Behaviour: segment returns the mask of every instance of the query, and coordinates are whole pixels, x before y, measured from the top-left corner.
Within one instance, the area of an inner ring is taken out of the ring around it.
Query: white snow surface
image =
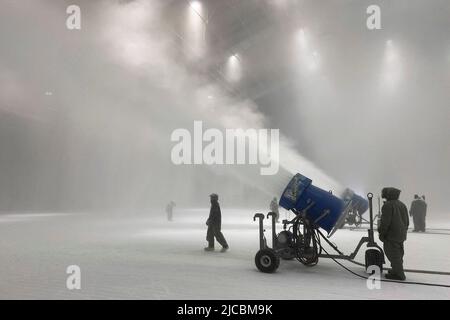
[[[166,222],[164,211],[130,215],[78,214],[28,214],[0,215],[0,299],[247,299],[450,299],[450,289],[446,288],[382,282],[379,290],[368,290],[365,279],[360,279],[343,269],[330,259],[321,259],[315,267],[306,267],[295,261],[282,261],[276,273],[268,274],[257,271],[254,262],[254,257],[259,248],[258,223],[251,220],[256,210],[222,208],[223,222],[223,232],[230,246],[230,251],[221,254],[217,243],[215,252],[204,252],[208,208],[176,209],[174,222]],[[434,233],[409,233],[405,248],[405,268],[450,271],[450,231],[436,229]],[[358,230],[341,229],[331,239],[345,254],[353,251],[361,236],[365,235],[365,227]],[[70,265],[78,265],[81,269],[81,290],[68,290],[66,286],[66,268]],[[450,276],[407,273],[408,281],[432,282],[450,285]],[[428,227],[444,229],[450,229],[450,224],[442,221],[428,221]],[[347,262],[342,262],[354,271],[364,275],[363,268]],[[269,220],[265,219],[265,227],[269,245],[271,245]],[[355,260],[362,262],[364,249]]]

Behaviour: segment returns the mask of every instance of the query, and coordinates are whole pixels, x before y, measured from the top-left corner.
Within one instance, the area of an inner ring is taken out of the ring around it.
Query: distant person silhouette
[[[427,208],[427,204],[425,200],[425,195],[422,195],[421,200],[422,201],[421,204],[422,204],[421,209],[419,216],[419,231],[425,232],[426,230],[426,220]]]
[[[275,213],[276,222],[278,223],[279,221],[279,209],[278,202],[276,197],[274,197],[270,203],[270,211],[274,213]]]
[[[169,221],[173,221],[173,210],[176,205],[177,204],[173,201],[171,201],[167,204],[166,208],[167,220]]]
[[[419,231],[425,232],[425,220],[427,208],[427,205],[424,199],[424,196],[420,197],[416,194],[414,197],[414,199],[411,204],[410,211],[410,217],[411,215],[413,219],[414,227],[413,232],[421,232]]]

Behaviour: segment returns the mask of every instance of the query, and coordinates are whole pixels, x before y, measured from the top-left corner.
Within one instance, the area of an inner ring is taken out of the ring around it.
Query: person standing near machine
[[[278,223],[279,221],[279,209],[278,202],[276,197],[274,197],[271,202],[270,205],[270,211],[274,213],[275,213],[276,222]]]
[[[221,252],[226,252],[229,248],[228,244],[221,231],[221,211],[220,206],[218,200],[218,195],[214,193],[210,195],[210,200],[211,204],[210,213],[206,225],[208,226],[206,239],[208,242],[208,247],[204,248],[205,251],[214,251],[214,242],[216,238],[217,240],[222,247]]]
[[[425,196],[420,197],[416,194],[414,197],[414,199],[411,204],[410,213],[410,217],[411,215],[413,219],[414,227],[413,232],[421,232],[419,231],[425,232],[426,226],[426,221],[425,223],[426,217],[427,205],[425,201]]]
[[[419,231],[425,232],[426,230],[426,220],[427,208],[427,204],[425,200],[425,195],[422,195],[421,200],[420,198],[419,216],[418,218],[419,224],[418,232]]]
[[[418,218],[420,209],[419,207],[421,206],[420,203],[421,200],[417,194],[415,194],[414,197],[414,199],[411,204],[410,208],[409,213],[413,220],[414,227],[413,232],[418,232],[419,230],[419,225]]]
[[[391,270],[384,276],[388,279],[397,280],[406,280],[403,267],[404,243],[407,237],[407,232],[409,224],[408,210],[404,203],[399,200],[400,190],[395,188],[383,188],[381,197],[386,200],[381,209],[381,215],[380,222],[378,226],[379,238],[383,243],[384,252],[391,263]]]

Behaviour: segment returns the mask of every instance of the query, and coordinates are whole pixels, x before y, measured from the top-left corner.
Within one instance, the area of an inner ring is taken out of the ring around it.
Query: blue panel
[[[317,225],[325,230],[329,233],[332,230],[343,211],[344,206],[344,202],[327,191],[321,189],[312,185],[312,180],[300,174],[296,174],[291,180],[280,198],[279,205],[288,210],[295,209],[299,211],[304,209],[314,201],[314,205],[307,210],[307,217]]]

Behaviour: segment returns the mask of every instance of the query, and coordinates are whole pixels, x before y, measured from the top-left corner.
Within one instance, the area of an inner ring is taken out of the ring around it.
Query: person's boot
[[[229,248],[227,245],[226,247],[222,247],[221,251],[219,251],[223,253],[226,252]]]
[[[214,251],[214,247],[208,247],[210,246],[206,247],[205,246],[204,251],[209,251],[207,252],[211,251]]]
[[[402,276],[397,275],[397,274],[387,272],[389,273],[385,274],[385,278],[391,280],[396,280],[403,281],[407,278],[404,275]]]

